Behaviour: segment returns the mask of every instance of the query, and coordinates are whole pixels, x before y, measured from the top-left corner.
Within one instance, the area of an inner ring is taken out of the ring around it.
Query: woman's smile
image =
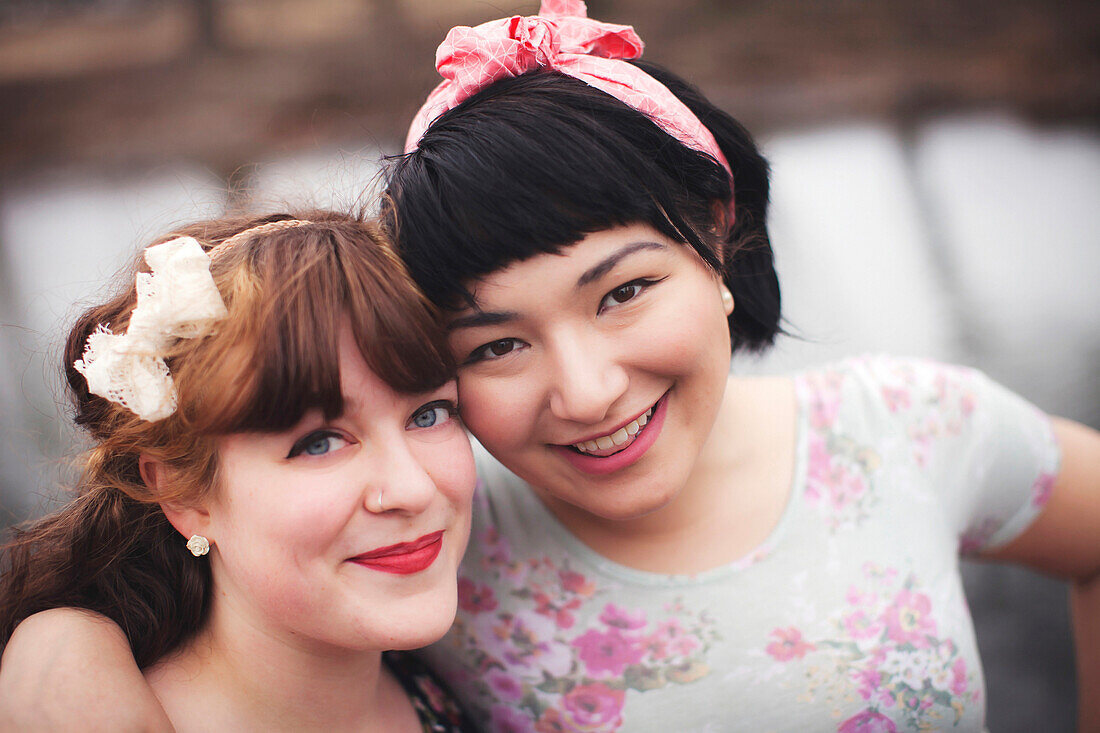
[[[660,435],[666,413],[667,399],[663,397],[657,403],[643,414],[609,436],[602,436],[594,441],[586,441],[584,445],[594,444],[598,447],[592,451],[582,450],[575,446],[551,446],[552,450],[558,452],[576,469],[587,474],[602,475],[613,473],[629,466],[640,460],[657,440]],[[609,447],[601,447],[610,443]]]
[[[411,542],[404,542],[376,549],[351,558],[350,561],[364,567],[383,572],[404,575],[417,573],[430,567],[438,556],[442,548],[444,531],[440,530],[423,536]]]
[[[599,436],[582,440],[572,443],[571,447],[581,453],[602,457],[607,457],[623,449],[634,441],[653,415],[656,405],[655,403],[643,413],[618,428]]]

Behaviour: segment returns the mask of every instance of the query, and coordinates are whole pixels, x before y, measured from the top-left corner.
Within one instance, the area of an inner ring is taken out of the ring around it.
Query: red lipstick
[[[376,549],[354,557],[350,561],[371,569],[389,573],[404,575],[420,572],[430,567],[440,553],[444,531],[439,531],[424,536],[412,542],[401,543]]]

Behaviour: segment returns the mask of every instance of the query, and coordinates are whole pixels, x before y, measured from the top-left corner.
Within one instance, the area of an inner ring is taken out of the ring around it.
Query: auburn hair
[[[156,242],[190,235],[207,250],[237,234],[266,223],[291,219],[308,220],[311,224],[249,236],[212,262],[211,273],[229,312],[207,337],[179,340],[164,357],[176,388],[178,408],[170,417],[150,424],[118,405],[89,392],[85,379],[72,364],[82,356],[89,335],[102,323],[123,332],[136,303],[135,273],[148,270],[140,256],[121,293],[81,315],[65,343],[63,362],[75,423],[89,434],[93,446],[85,453],[76,498],[55,514],[17,528],[4,550],[0,592],[0,643],[6,643],[18,622],[39,611],[62,606],[86,608],[110,618],[124,630],[139,666],[146,667],[199,631],[205,619],[211,590],[209,561],[192,556],[161,510],[161,502],[198,502],[217,486],[218,460],[214,446],[216,436],[242,431],[282,431],[298,423],[308,410],[319,410],[329,419],[343,411],[337,344],[343,323],[349,323],[356,344],[369,369],[395,390],[411,394],[433,390],[451,378],[454,368],[433,308],[418,291],[377,224],[347,214],[313,211],[260,217],[237,216],[202,222],[176,230]],[[168,480],[151,489],[140,476],[139,458],[144,455],[164,463]]]

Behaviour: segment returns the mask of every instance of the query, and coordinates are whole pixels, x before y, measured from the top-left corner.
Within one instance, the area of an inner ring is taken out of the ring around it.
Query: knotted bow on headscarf
[[[606,23],[588,18],[586,4],[580,0],[543,0],[538,16],[518,16],[487,22],[475,27],[458,26],[452,29],[437,50],[436,67],[445,80],[436,87],[416,115],[409,129],[405,146],[406,153],[413,151],[431,122],[481,89],[502,78],[517,76],[538,68],[554,69],[607,93],[647,116],[666,132],[687,146],[709,154],[729,172],[730,168],[712,134],[676,96],[655,79],[625,60],[640,57],[644,46],[632,27]]]
[[[144,256],[152,273],[139,273],[136,280],[137,302],[125,334],[115,334],[102,324],[89,336],[83,356],[74,366],[86,379],[91,392],[125,407],[144,420],[155,421],[166,418],[176,410],[176,400],[173,382],[163,358],[165,352],[178,338],[193,338],[206,334],[216,322],[227,315],[227,310],[209,271],[210,259],[196,239],[183,237],[145,249]]]

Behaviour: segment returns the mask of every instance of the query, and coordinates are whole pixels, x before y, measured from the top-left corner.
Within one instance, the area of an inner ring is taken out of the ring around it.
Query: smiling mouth
[[[606,457],[617,453],[625,449],[633,443],[644,429],[655,410],[657,405],[655,404],[644,413],[630,422],[613,432],[593,439],[572,444],[567,447],[579,453],[596,457]]]
[[[429,568],[439,555],[442,546],[443,530],[422,537],[414,541],[377,549],[349,559],[350,561],[371,569],[394,574],[404,575],[416,573]]]

